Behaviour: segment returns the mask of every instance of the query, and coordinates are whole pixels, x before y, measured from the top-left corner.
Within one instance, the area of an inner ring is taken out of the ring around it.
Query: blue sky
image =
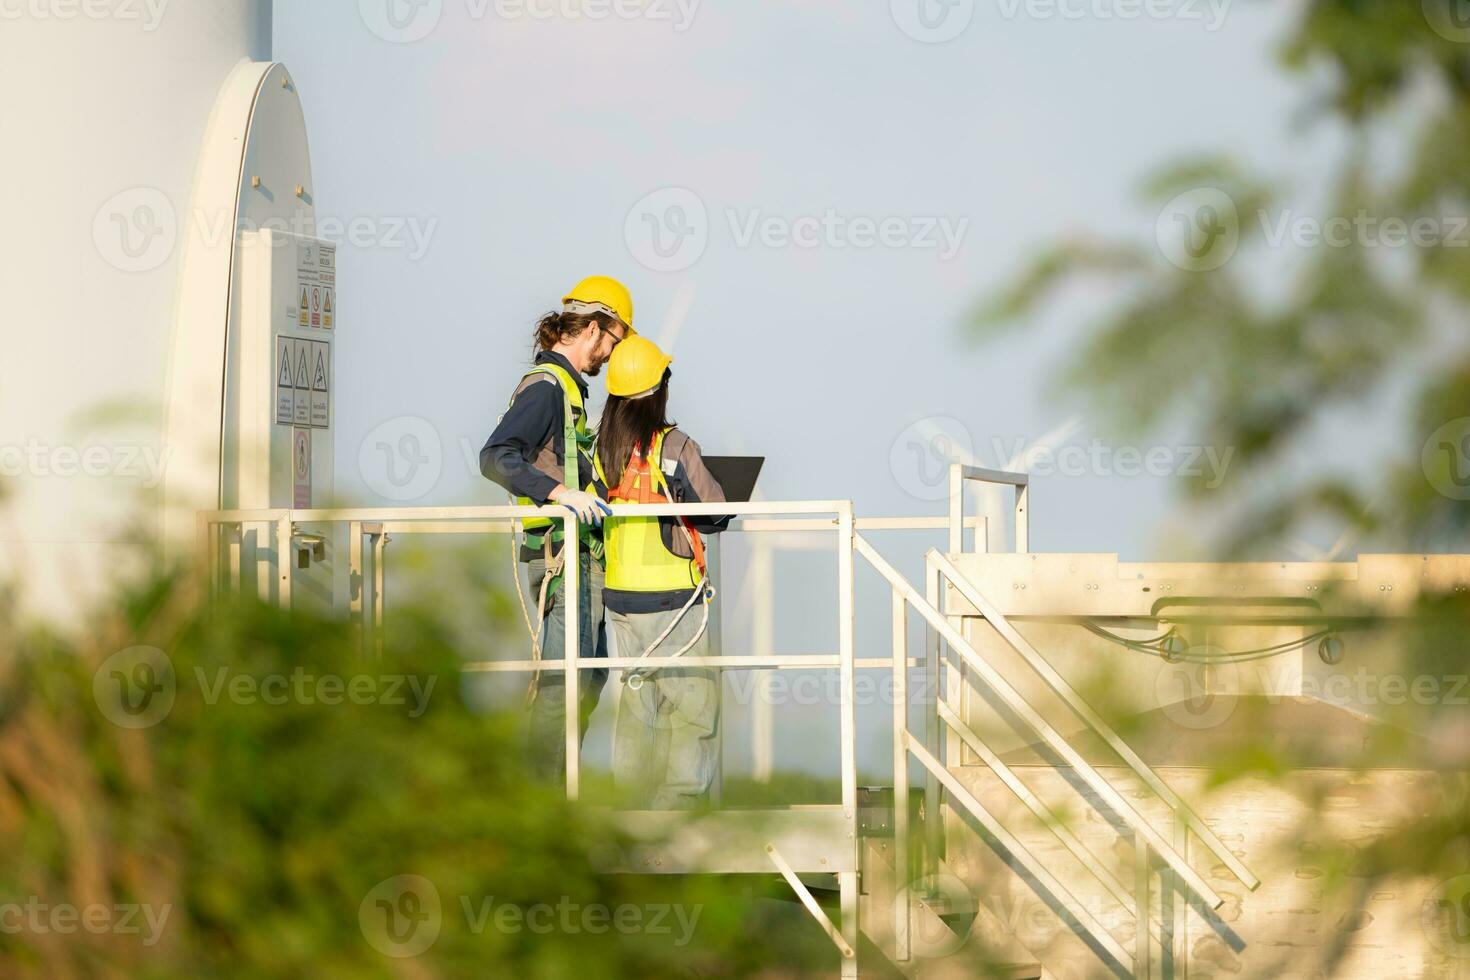
[[[277,2],[274,53],[297,78],[310,125],[319,214],[360,229],[341,254],[337,491],[347,503],[501,503],[472,462],[529,358],[530,325],[576,280],[594,272],[622,277],[634,290],[639,330],[675,344],[674,416],[709,451],[768,455],[762,489],[767,499],[852,498],[863,515],[941,514],[938,494],[920,469],[938,431],[995,466],[1009,450],[1061,431],[1075,448],[1110,435],[1046,386],[1104,295],[1070,295],[1043,323],[982,346],[965,340],[965,314],[1045,243],[1084,231],[1151,242],[1159,212],[1135,195],[1142,177],[1171,159],[1230,148],[1245,165],[1310,174],[1330,145],[1331,133],[1287,139],[1304,90],[1276,68],[1274,52],[1294,5],[1194,0],[921,0],[899,0],[691,3],[621,0],[362,0],[356,3]],[[1130,558],[1161,557],[1158,524],[1177,477],[1091,468],[1040,479],[1033,491],[1032,548],[1047,551],[1117,551]],[[407,485],[387,478],[405,445],[421,465]],[[825,600],[777,621],[799,635]],[[1190,443],[1181,431],[1164,448]]]
[[[685,7],[652,2],[641,17],[591,19],[598,0],[429,0],[364,0],[355,4],[278,3],[274,53],[298,78],[311,131],[319,213],[371,229],[347,247],[342,319],[354,338],[343,346],[339,492],[369,502],[382,480],[354,465],[355,449],[378,424],[408,415],[433,424],[445,455],[441,476],[415,503],[454,503],[494,499],[459,449],[483,441],[526,359],[530,323],[575,280],[594,271],[623,277],[634,290],[641,330],[666,339],[672,310],[687,310],[677,334],[675,415],[709,450],[760,452],[772,458],[762,487],[770,498],[853,497],[862,513],[929,513],[890,462],[894,443],[911,423],[930,416],[960,420],[978,457],[1044,436],[1072,418],[1077,406],[1055,405],[1043,385],[1096,297],[1075,297],[1046,328],[978,347],[963,339],[964,313],[1042,244],[1083,230],[1149,238],[1157,214],[1134,196],[1140,177],[1169,158],[1227,147],[1261,166],[1283,167],[1279,147],[1300,93],[1272,65],[1273,41],[1284,25],[1281,5],[1155,3],[1168,17],[1120,19],[1129,1],[1077,0],[1050,16],[1044,1],[980,3],[958,37],[930,44],[904,33],[902,3],[761,2]],[[1169,493],[1171,478],[1106,474],[1059,478],[1038,488],[1036,542],[1043,549],[1134,551],[1148,547],[1153,505]],[[629,237],[640,201],[676,187],[704,205],[704,251],[688,267],[656,272]],[[433,29],[411,44],[384,40],[387,4],[416,32]],[[864,245],[863,224],[887,221],[892,245]],[[1071,441],[1084,446],[1095,430],[1083,418]]]

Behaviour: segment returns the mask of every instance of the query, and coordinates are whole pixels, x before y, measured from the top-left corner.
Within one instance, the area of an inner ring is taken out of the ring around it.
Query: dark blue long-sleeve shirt
[[[479,453],[481,474],[517,496],[524,496],[540,506],[547,503],[551,492],[564,480],[564,442],[563,438],[565,399],[559,383],[549,376],[540,375],[523,384]],[[588,395],[587,382],[563,355],[543,350],[536,357],[535,364],[552,363],[566,371],[578,384],[585,412]],[[585,454],[579,454],[576,490],[594,481],[592,466]]]

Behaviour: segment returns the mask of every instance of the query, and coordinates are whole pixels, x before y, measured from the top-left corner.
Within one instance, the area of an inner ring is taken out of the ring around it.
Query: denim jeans
[[[564,781],[566,769],[566,688],[564,671],[556,670],[537,673],[535,698],[530,711],[527,756],[532,775],[549,782]],[[578,586],[578,610],[581,629],[578,654],[579,658],[608,657],[603,602],[603,567],[583,549],[580,553],[581,565]],[[564,577],[548,598],[540,635],[542,660],[565,660],[565,628]],[[608,676],[607,668],[581,671],[579,677],[579,745],[586,734],[590,720]],[[527,562],[532,596],[538,598],[545,573],[545,560],[538,558]]]
[[[614,741],[613,764],[615,783],[634,808],[681,809],[696,807],[707,800],[717,765],[720,683],[718,671],[706,668],[662,667],[646,676],[638,689],[622,684]],[[629,614],[609,610],[620,657],[639,656],[680,613],[676,611]],[[697,603],[687,611],[668,637],[649,656],[669,656],[683,648],[700,628],[704,612]],[[710,657],[710,637],[707,629],[683,656]]]

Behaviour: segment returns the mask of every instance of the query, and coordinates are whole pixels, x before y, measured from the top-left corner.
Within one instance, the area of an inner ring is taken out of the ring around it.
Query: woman
[[[614,517],[605,520],[606,566],[604,601],[621,657],[709,656],[709,607],[715,596],[707,583],[702,534],[722,531],[730,518]],[[614,774],[619,787],[631,796],[630,805],[667,809],[694,807],[707,798],[716,765],[719,704],[718,675],[708,668],[660,667],[625,671],[614,739]],[[595,464],[613,504],[724,502],[723,490],[706,467],[698,445],[667,419],[671,358],[645,337],[633,335],[616,347],[608,364],[608,399],[599,428]]]

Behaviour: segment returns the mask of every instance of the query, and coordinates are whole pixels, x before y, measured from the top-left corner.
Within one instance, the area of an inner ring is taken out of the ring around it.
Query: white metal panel
[[[117,572],[143,565],[136,530],[151,538],[160,523],[155,505],[157,473],[178,461],[166,458],[159,430],[178,274],[201,144],[222,85],[241,59],[269,56],[268,0],[213,0],[203,4],[113,4],[111,17],[20,17],[6,20],[0,35],[0,81],[11,94],[0,117],[0,140],[5,147],[0,203],[10,228],[24,230],[0,240],[0,323],[4,324],[7,356],[0,360],[0,447],[37,447],[37,458],[6,478],[5,520],[0,526],[0,572],[17,581],[23,608],[64,623]],[[72,454],[92,460],[86,471],[71,462]]]

